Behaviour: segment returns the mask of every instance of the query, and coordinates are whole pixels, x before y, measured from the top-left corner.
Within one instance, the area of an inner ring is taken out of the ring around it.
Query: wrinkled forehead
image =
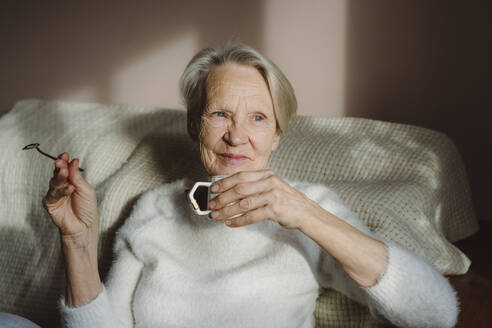
[[[232,65],[225,65],[214,68],[210,74],[206,84],[207,102],[215,102],[221,100],[227,100],[231,98],[244,98],[250,101],[263,102],[267,105],[271,105],[271,96],[266,82],[261,74],[256,68],[248,66]]]

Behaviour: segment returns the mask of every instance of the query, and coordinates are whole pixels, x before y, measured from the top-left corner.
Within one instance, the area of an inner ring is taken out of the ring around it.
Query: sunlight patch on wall
[[[92,102],[101,102],[93,99],[97,99],[99,94],[99,88],[95,85],[88,85],[72,90],[63,92],[58,94],[60,95],[55,95],[55,98],[69,101],[80,102],[88,102],[88,99],[92,100]]]
[[[155,47],[152,52],[139,57],[118,71],[114,76],[111,82],[111,87],[112,97],[123,103],[134,104],[142,104],[157,105],[168,108],[183,108],[179,98],[178,85],[180,76],[188,62],[199,49],[199,41],[196,33],[191,32],[186,34],[184,33],[177,39],[170,41],[166,41],[162,47]]]

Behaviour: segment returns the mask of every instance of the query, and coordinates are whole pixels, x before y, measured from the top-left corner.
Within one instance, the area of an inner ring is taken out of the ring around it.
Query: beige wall
[[[17,99],[31,96],[111,103],[153,104],[173,108],[182,107],[178,96],[177,81],[186,64],[197,51],[205,46],[222,44],[230,39],[239,39],[252,45],[272,58],[288,75],[298,93],[301,112],[307,114],[342,115],[344,96],[343,88],[344,66],[345,11],[346,3],[342,1],[313,1],[299,9],[299,1],[263,1],[259,0],[241,1],[211,0],[207,1],[98,1],[74,2],[51,1],[41,4],[20,5],[13,0],[7,10],[8,29],[3,31],[2,40],[7,53],[0,54],[3,63],[10,62],[0,80],[8,86],[0,91],[1,111],[7,111]]]
[[[489,186],[492,182],[488,170],[492,165],[492,134],[488,127],[492,102],[489,92],[492,77],[491,66],[490,2],[474,1],[314,0],[310,1],[280,0],[229,1],[225,0],[151,1],[25,1],[7,0],[0,3],[0,72],[0,113],[8,111],[17,100],[26,97],[40,97],[92,102],[148,104],[181,109],[177,87],[180,73],[193,54],[204,46],[220,44],[231,38],[239,39],[257,48],[275,61],[289,77],[297,92],[300,114],[331,116],[359,116],[419,125],[445,132],[455,141],[463,155],[470,177],[476,205],[482,219],[491,219],[486,208]]]

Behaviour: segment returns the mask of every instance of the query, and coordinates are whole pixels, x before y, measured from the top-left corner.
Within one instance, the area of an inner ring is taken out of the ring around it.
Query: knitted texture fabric
[[[39,141],[42,150],[56,156],[64,151],[81,159],[80,164],[89,183],[96,188],[99,205],[101,238],[100,247],[100,262],[103,279],[111,263],[114,233],[122,224],[136,199],[146,190],[183,177],[198,179],[201,171],[200,157],[196,146],[186,135],[186,116],[184,111],[142,106],[89,104],[34,100],[23,100],[0,119],[0,137],[3,153],[0,159],[0,225],[1,229],[0,266],[0,310],[23,315],[42,326],[55,327],[59,321],[56,303],[64,288],[63,262],[57,229],[42,207],[41,200],[47,190],[54,166],[53,162],[34,151],[21,151],[22,146]],[[470,260],[449,242],[464,238],[477,231],[478,225],[473,211],[467,178],[461,159],[452,141],[441,133],[413,126],[354,118],[336,118],[296,117],[291,124],[289,132],[282,136],[279,148],[272,154],[269,165],[278,175],[294,180],[320,182],[335,190],[356,214],[377,234],[387,240],[395,241],[434,264],[443,274],[459,274],[467,272]],[[357,322],[369,327],[374,325],[367,311],[335,292],[327,291],[319,297],[316,313],[318,327],[345,326]]]

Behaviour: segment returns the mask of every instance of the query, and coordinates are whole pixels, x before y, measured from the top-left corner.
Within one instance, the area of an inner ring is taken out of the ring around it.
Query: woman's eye
[[[223,112],[215,112],[212,114],[218,117],[225,117],[225,113]]]
[[[255,120],[253,121],[262,121],[263,119],[264,118],[260,115],[255,115],[253,119]]]

